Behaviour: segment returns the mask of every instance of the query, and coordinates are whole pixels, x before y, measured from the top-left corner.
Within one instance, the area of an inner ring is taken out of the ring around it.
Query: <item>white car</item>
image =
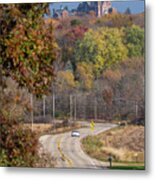
[[[80,137],[80,132],[76,130],[74,130],[71,132],[71,136],[74,137]]]

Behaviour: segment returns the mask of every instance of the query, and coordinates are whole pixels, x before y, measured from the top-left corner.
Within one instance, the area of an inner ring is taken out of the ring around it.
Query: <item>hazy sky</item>
[[[118,10],[120,12],[124,12],[128,7],[132,10],[130,11],[135,14],[135,13],[139,13],[144,11],[144,9],[145,5],[143,0],[127,1],[121,0],[123,1],[118,1],[112,2],[112,6]],[[76,2],[72,1],[74,2],[67,2],[69,3],[65,2],[67,3],[63,2],[54,3],[51,5],[50,6],[51,11],[53,8],[58,9],[59,9],[61,5],[64,6],[69,6],[67,7],[71,10],[72,9],[78,8],[77,7],[80,2]]]

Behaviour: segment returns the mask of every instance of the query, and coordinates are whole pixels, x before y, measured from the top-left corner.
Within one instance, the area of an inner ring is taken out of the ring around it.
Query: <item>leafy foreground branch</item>
[[[43,152],[38,153],[38,149],[40,149],[40,145],[38,143],[38,139],[37,134],[31,131],[30,129],[26,128],[20,123],[14,120],[8,120],[2,116],[0,116],[0,125],[1,129],[0,144],[1,149],[0,150],[0,166],[4,166],[29,167],[54,167],[54,159],[48,155],[48,156]]]

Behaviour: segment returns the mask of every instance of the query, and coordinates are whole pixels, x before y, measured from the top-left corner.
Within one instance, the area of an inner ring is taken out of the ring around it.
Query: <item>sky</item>
[[[112,2],[112,6],[118,10],[118,11],[122,13],[122,12],[126,12],[124,11],[129,7],[131,11],[131,13],[135,14],[137,13],[144,12],[145,3],[144,0],[137,0],[133,1],[133,0],[132,1],[128,0],[122,0],[118,1]],[[80,2],[76,2],[72,1],[74,2],[67,2],[69,3],[65,2],[67,3],[63,2],[62,3],[60,2],[54,3],[50,5],[50,9],[52,10],[53,9],[59,9],[62,4],[63,8],[64,6],[68,6],[69,10],[74,9],[78,8],[77,7]]]

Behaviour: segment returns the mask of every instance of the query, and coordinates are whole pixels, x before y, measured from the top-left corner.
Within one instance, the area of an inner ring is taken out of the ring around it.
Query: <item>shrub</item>
[[[15,120],[7,120],[4,116],[0,115],[0,125],[1,129],[0,144],[1,149],[0,150],[0,165],[3,166],[21,166],[26,167],[24,166],[31,167],[35,166],[38,156],[37,154],[38,142],[36,134],[31,131],[30,129],[26,128],[23,127],[21,123],[20,125],[19,122]]]
[[[63,120],[62,125],[64,127],[68,127],[69,125],[69,120],[67,119],[65,120]]]
[[[74,19],[70,22],[71,24],[71,26],[76,26],[81,25],[82,22],[78,19]]]
[[[0,100],[1,105],[0,112],[5,118],[9,120],[14,119],[21,121],[25,118],[26,118],[26,114],[30,109],[30,100],[29,96],[30,96],[26,89],[19,87],[19,85],[11,78],[7,77],[3,77],[3,86],[2,88],[0,84],[0,86],[3,90],[2,94],[2,98]]]

